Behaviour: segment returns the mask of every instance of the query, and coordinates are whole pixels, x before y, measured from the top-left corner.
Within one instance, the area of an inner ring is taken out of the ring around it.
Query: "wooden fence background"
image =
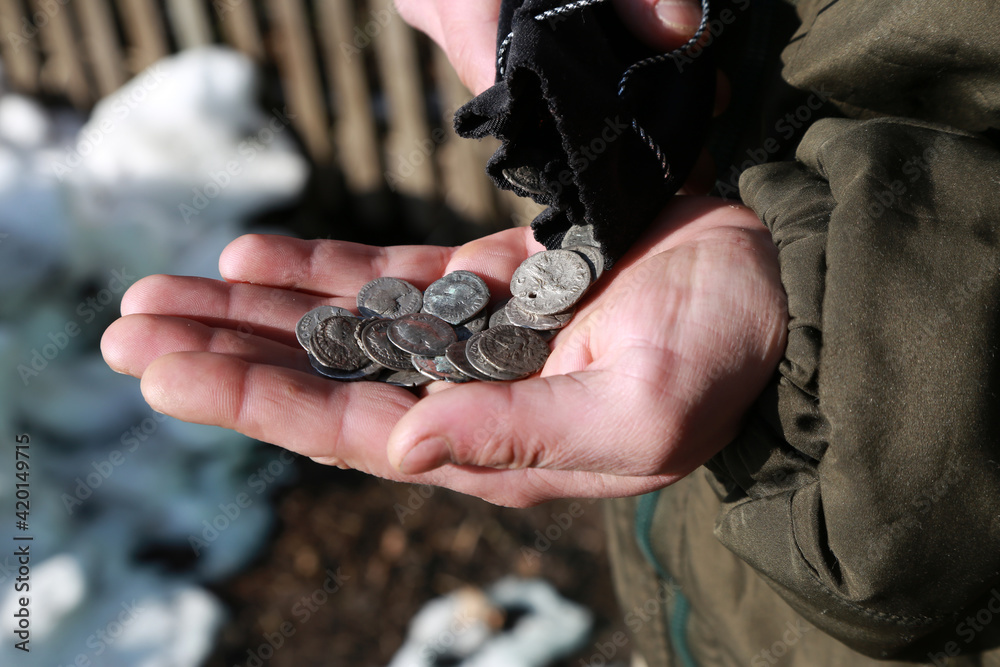
[[[9,85],[19,92],[68,102],[84,111],[158,59],[176,51],[209,44],[226,44],[244,53],[276,75],[281,97],[295,116],[293,124],[310,158],[318,168],[340,168],[348,191],[357,196],[384,195],[442,204],[485,231],[529,222],[539,210],[533,203],[496,190],[483,171],[495,144],[457,139],[450,126],[453,111],[470,97],[440,49],[407,26],[390,0],[0,0],[0,54]]]

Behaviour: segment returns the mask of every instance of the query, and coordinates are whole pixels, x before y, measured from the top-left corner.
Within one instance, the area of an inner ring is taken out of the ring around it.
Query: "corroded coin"
[[[559,249],[543,251],[529,257],[516,270],[511,281],[511,290],[512,298],[517,299],[522,310],[536,315],[550,315],[563,312],[571,308],[580,300],[591,284],[591,268],[581,254],[568,250]]]
[[[358,320],[354,317],[332,316],[320,322],[310,340],[310,349],[312,353],[323,366],[342,371],[357,371],[371,362],[358,345],[354,337],[354,331]]]
[[[379,365],[369,361],[368,364],[355,371],[344,371],[335,369],[324,365],[311,353],[308,353],[308,357],[313,368],[320,374],[330,378],[343,381],[347,381],[367,379],[371,378],[383,370]]]
[[[444,353],[447,346],[456,341],[457,336],[454,330],[448,323],[437,317],[429,314],[418,313],[401,317],[392,321],[387,331],[388,339],[398,347],[408,353],[420,356],[437,356]]]
[[[591,282],[595,281],[603,274],[604,268],[604,257],[600,250],[596,247],[592,246],[578,245],[580,246],[572,246],[564,249],[576,252],[584,257],[591,269]]]
[[[488,303],[490,296],[489,290],[483,279],[471,272],[459,270],[450,273],[431,284],[424,292],[422,312],[436,316],[453,325],[460,324],[474,318]]]
[[[362,287],[357,296],[358,309],[362,316],[371,317],[395,318],[405,315],[419,312],[422,305],[422,296],[420,290],[405,280],[389,277],[381,277],[373,280]]]
[[[312,334],[321,321],[325,319],[336,315],[352,317],[355,316],[349,310],[338,307],[325,305],[314,308],[301,317],[296,326],[296,333],[297,339],[301,346],[307,350],[309,349],[309,340]]]
[[[472,380],[473,378],[463,373],[457,368],[443,355],[435,357],[427,357],[411,356],[412,366],[419,372],[432,380],[445,381],[455,383],[463,383]]]
[[[536,315],[522,310],[517,299],[512,299],[507,302],[505,308],[507,320],[510,324],[535,330],[547,331],[560,329],[566,326],[575,314],[575,309],[565,312],[552,315]]]
[[[362,338],[362,334],[365,327],[369,324],[376,321],[382,320],[384,318],[371,317],[359,318],[354,330],[354,336],[356,341],[363,352],[365,352],[364,345]]]
[[[509,303],[510,299],[506,299],[500,303],[491,315],[488,324],[488,328],[492,328],[500,325],[501,324],[511,324],[507,316],[505,307],[507,303]]]
[[[412,368],[404,371],[397,371],[386,369],[378,376],[377,381],[395,386],[406,387],[418,387],[431,383],[431,379]]]
[[[512,325],[500,325],[475,335],[467,341],[466,356],[471,365],[482,373],[499,380],[516,380],[529,376],[542,368],[549,353],[548,345],[536,332]]]
[[[363,327],[361,334],[361,348],[370,359],[384,367],[397,371],[412,370],[411,355],[400,349],[389,340],[387,332],[392,321],[385,319],[374,319]]]
[[[494,381],[494,378],[480,372],[469,363],[466,352],[467,340],[461,340],[448,346],[445,355],[447,360],[460,372],[476,380],[485,381]]]
[[[468,321],[454,327],[459,340],[466,340],[472,335],[481,331],[486,328],[489,320],[487,312],[483,311],[479,315]]]

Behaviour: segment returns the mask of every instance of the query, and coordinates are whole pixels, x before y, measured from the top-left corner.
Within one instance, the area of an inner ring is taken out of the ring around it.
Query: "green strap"
[[[638,498],[635,523],[636,535],[640,548],[647,560],[655,569],[660,578],[671,584],[675,584],[673,578],[656,557],[653,551],[651,541],[651,531],[653,519],[661,491],[658,490]],[[669,629],[671,644],[684,667],[697,667],[688,645],[687,636],[687,626],[690,613],[690,602],[678,588],[675,594]]]

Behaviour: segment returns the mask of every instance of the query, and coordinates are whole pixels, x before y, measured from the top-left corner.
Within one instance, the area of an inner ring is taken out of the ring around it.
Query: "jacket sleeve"
[[[758,571],[802,616],[858,651],[875,657],[893,656],[931,632],[954,632],[957,620],[1000,581],[1000,183],[1000,153],[992,143],[974,134],[900,118],[869,120],[826,119],[815,123],[804,138],[793,161],[748,169],[740,181],[741,195],[770,229],[777,245],[790,316],[788,347],[773,391],[762,396],[742,435],[710,462],[723,505],[714,530],[719,540]]]

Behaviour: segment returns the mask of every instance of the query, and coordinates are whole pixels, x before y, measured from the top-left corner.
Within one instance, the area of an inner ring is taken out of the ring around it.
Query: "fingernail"
[[[686,35],[693,35],[702,21],[702,9],[697,3],[683,0],[660,0],[655,7],[656,14],[660,21],[668,28],[682,33]]]
[[[402,473],[410,475],[423,473],[438,468],[451,461],[450,449],[446,440],[440,437],[432,437],[421,441],[405,455],[399,465],[399,469]]]

